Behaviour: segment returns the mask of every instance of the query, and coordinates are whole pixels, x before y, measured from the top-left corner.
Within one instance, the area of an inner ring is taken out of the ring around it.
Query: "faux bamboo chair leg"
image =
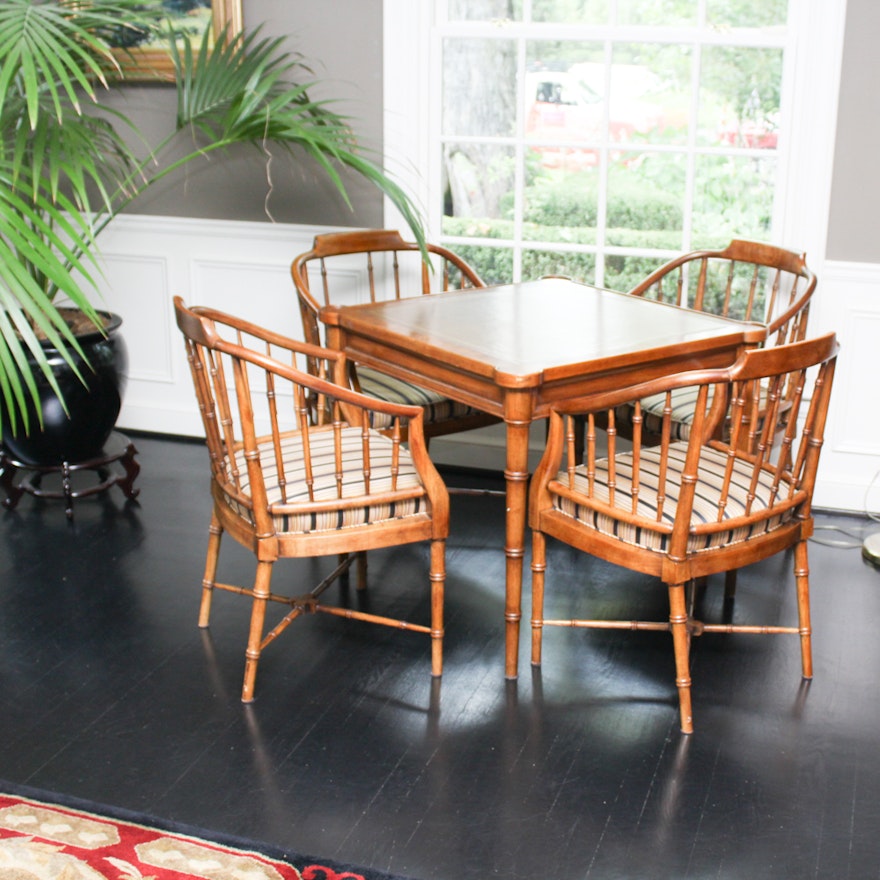
[[[735,597],[737,581],[737,570],[735,569],[725,573],[725,588],[724,597],[726,601],[732,601]]]
[[[202,628],[207,628],[209,624],[212,599],[223,529],[214,513],[209,529],[209,538],[206,556],[205,572],[202,584],[203,585],[198,624]]]
[[[687,625],[686,592],[684,583],[668,586],[670,610],[670,624],[674,648],[676,672],[676,683],[679,696],[681,731],[686,734],[693,733],[693,725],[691,695],[691,682],[689,666],[689,658],[690,638]]]
[[[356,578],[356,589],[359,591],[365,590],[368,584],[367,579],[367,572],[368,568],[366,551],[359,551],[354,554],[357,575]],[[349,584],[349,565],[340,575],[339,581],[342,588],[347,588]],[[352,554],[341,553],[337,557],[337,561],[341,564],[345,562]]]
[[[254,589],[248,644],[246,652],[246,662],[241,702],[252,702],[256,675],[262,648],[263,633],[267,606],[270,594],[270,586],[273,566],[273,562],[259,561],[257,567]]]
[[[356,567],[357,565],[357,590],[365,590],[367,587],[367,576],[368,564],[366,551],[359,551],[357,554]]]
[[[706,578],[694,579],[687,582],[685,592],[687,613],[690,618],[696,617],[696,609],[698,600],[703,596],[707,582]]]
[[[541,665],[542,639],[543,629],[544,581],[546,566],[546,537],[536,529],[533,533],[532,562],[531,566],[532,576],[532,650],[531,663],[536,666]]]
[[[445,567],[445,540],[441,539],[431,541],[431,568],[430,572],[431,590],[431,623],[432,675],[438,677],[442,675],[443,667],[443,655],[444,619],[443,614],[446,572]]]
[[[801,541],[795,547],[795,572],[799,619],[799,631],[801,642],[802,676],[806,679],[813,679],[811,640],[811,619],[810,610],[808,549],[806,541]]]

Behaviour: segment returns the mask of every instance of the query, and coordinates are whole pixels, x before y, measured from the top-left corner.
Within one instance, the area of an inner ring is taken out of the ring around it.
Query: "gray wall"
[[[880,54],[876,51],[880,37],[880,2],[876,0],[848,0],[839,103],[826,258],[833,260],[880,263],[880,232],[877,207],[880,202]]]
[[[370,156],[380,162],[382,142],[382,0],[332,0],[320,4],[310,0],[243,0],[244,26],[250,30],[262,24],[262,34],[268,37],[284,36],[289,50],[304,54],[321,86],[311,92],[314,98],[333,98],[333,109],[350,118],[353,129]],[[136,213],[250,221],[268,221],[264,205],[269,192],[265,156],[252,150],[238,149],[222,162],[218,153],[205,163],[191,163],[183,175],[162,183],[130,208]],[[376,226],[382,223],[382,198],[374,188],[355,177],[345,175],[352,210],[306,156],[293,161],[284,153],[277,153],[271,164],[271,191],[267,208],[277,222],[354,226]],[[120,99],[134,116],[152,144],[173,128],[175,99],[172,87],[140,85],[128,88]]]
[[[863,262],[880,262],[880,238],[877,234],[877,206],[880,202],[880,55],[875,51],[880,35],[880,2],[876,0],[848,0],[846,30],[828,237],[827,259]],[[379,155],[382,147],[382,0],[282,0],[244,0],[245,27],[253,28],[262,23],[266,36],[285,36],[290,49],[301,52],[312,61],[316,75],[326,82],[314,94],[339,100],[335,108],[349,116],[361,142]],[[222,165],[217,159],[198,167],[190,165],[186,177],[138,202],[134,209],[141,213],[255,221],[267,220],[264,205],[268,189],[264,157],[240,150]],[[281,155],[272,164],[272,192],[267,205],[275,221],[324,225],[381,225],[382,197],[360,180],[348,178],[352,211],[307,161],[293,162]],[[170,128],[175,100],[169,88],[146,86],[130,89],[124,100],[136,109],[145,131],[155,137]]]

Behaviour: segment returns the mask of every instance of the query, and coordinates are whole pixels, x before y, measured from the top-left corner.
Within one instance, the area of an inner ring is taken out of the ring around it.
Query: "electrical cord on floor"
[[[847,537],[840,539],[823,539],[814,534],[811,540],[822,545],[847,549],[853,549],[861,547],[863,559],[874,567],[880,569],[880,531],[867,525],[854,532],[832,525],[816,525],[814,530],[835,531]],[[868,508],[868,497],[871,490],[880,475],[879,470],[867,486],[865,492],[865,516],[874,523],[880,523],[880,515],[870,512]],[[867,532],[870,527],[872,531]]]
[[[856,533],[848,531],[838,526],[830,525],[815,525],[814,528],[814,534],[811,539],[815,543],[821,544],[824,546],[846,549],[855,549],[863,546],[864,542],[869,536],[865,536],[863,528]],[[819,537],[815,532],[823,531],[836,532],[847,537],[838,539],[828,539]]]

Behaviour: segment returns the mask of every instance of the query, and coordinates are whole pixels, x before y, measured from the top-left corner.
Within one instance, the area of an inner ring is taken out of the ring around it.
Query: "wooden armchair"
[[[692,252],[676,258],[654,271],[628,293],[741,320],[764,323],[767,327],[766,346],[784,344],[805,339],[810,304],[816,285],[816,277],[806,264],[805,255],[760,242],[733,240],[725,249]],[[678,439],[688,439],[696,389],[681,388],[672,396],[672,430]],[[642,400],[643,431],[659,442],[659,429],[663,421],[664,394]],[[625,417],[633,415],[631,408],[618,414],[619,429],[626,425]]]
[[[307,613],[320,612],[429,634],[432,640],[432,674],[442,673],[443,602],[449,502],[447,491],[428,456],[424,439],[422,408],[378,401],[345,387],[345,356],[292,340],[209,308],[188,308],[179,297],[174,300],[178,326],[183,333],[210,456],[213,508],[198,625],[207,628],[214,588],[250,596],[251,608],[242,701],[252,701],[257,668],[262,652],[293,620]],[[420,541],[430,541],[430,625],[419,625],[325,603],[321,598],[332,582],[346,573],[355,555],[361,562],[359,587],[365,586],[365,550]],[[336,555],[342,560],[316,588],[293,597],[276,594],[271,587],[273,567],[279,558]],[[235,586],[215,581],[222,533],[226,532],[254,553],[257,567],[253,586]],[[270,602],[287,606],[286,615],[268,632],[264,632]],[[369,426],[376,413],[388,424],[383,434]],[[304,371],[304,359],[310,358],[314,374]],[[408,446],[400,441],[406,431]]]
[[[708,632],[795,633],[800,636],[803,677],[812,678],[811,635],[807,541],[813,530],[811,504],[837,352],[834,334],[817,339],[747,352],[729,369],[683,373],[603,395],[594,401],[573,401],[551,412],[547,448],[531,485],[529,519],[533,534],[532,589],[532,662],[540,665],[543,629],[550,626],[664,630],[672,632],[682,732],[692,733],[689,656],[690,638]],[[657,576],[665,585],[669,603],[669,622],[552,619],[545,616],[546,538],[553,537],[591,555],[632,570]],[[793,546],[799,620],[796,626],[706,623],[693,619],[685,587],[696,579],[756,562]],[[643,444],[641,399],[659,393],[670,399],[678,388],[697,388],[688,441],[674,439],[669,411],[664,417],[659,446]],[[632,401],[635,413],[632,450],[618,452],[614,412],[626,401]],[[588,410],[586,460],[576,457],[572,415]],[[608,456],[601,459],[596,450],[596,417],[601,414],[608,420]],[[714,439],[718,423],[729,419],[730,440]],[[764,385],[766,410],[756,431],[759,390]],[[785,422],[781,442],[774,446],[777,419]],[[796,389],[786,402],[786,388]]]
[[[297,257],[292,263],[291,272],[298,296],[305,339],[313,345],[325,345],[319,314],[322,306],[403,298],[486,286],[474,270],[454,253],[438,245],[428,244],[432,265],[426,265],[417,244],[404,241],[396,230],[369,230],[317,235],[311,250]],[[368,367],[358,366],[351,380],[357,389],[381,400],[421,406],[425,411],[424,428],[427,438],[485,426],[497,422],[496,418],[423,388]],[[385,429],[388,420],[377,415],[374,427]]]

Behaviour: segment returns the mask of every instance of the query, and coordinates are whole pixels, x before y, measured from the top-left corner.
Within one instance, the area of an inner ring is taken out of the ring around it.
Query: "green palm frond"
[[[352,169],[379,188],[401,212],[427,258],[423,226],[406,192],[375,163],[360,153],[350,120],[332,110],[329,102],[310,100],[311,73],[301,56],[284,51],[282,39],[263,38],[258,30],[221,39],[213,52],[209,51],[207,34],[196,56],[188,42],[171,50],[176,72],[178,101],[177,130],[189,129],[202,136],[205,150],[223,149],[234,144],[249,143],[261,148],[270,143],[288,150],[300,148],[316,161],[350,206],[340,169],[344,166]]]
[[[243,143],[265,151],[268,144],[308,155],[349,203],[342,171],[347,168],[376,186],[399,208],[428,258],[421,222],[406,192],[359,148],[349,120],[309,94],[314,77],[301,55],[285,50],[282,39],[266,39],[257,31],[212,40],[209,32],[195,52],[188,41],[168,40],[176,72],[178,107],[175,131],[152,149],[142,147],[143,139],[126,114],[101,102],[101,95],[125,77],[114,46],[128,45],[127,30],[139,35],[163,33],[163,5],[136,0],[0,0],[0,428],[27,418],[25,403],[36,396],[35,374],[55,383],[38,336],[51,340],[71,366],[78,347],[54,302],[57,296],[87,312],[97,327],[101,322],[90,300],[98,279],[96,237],[116,215],[151,186],[190,162]],[[179,146],[184,134],[195,147],[180,158]]]
[[[63,212],[54,223],[47,217],[57,206],[38,191],[33,199],[23,198],[5,184],[8,179],[8,167],[0,163],[0,397],[3,403],[0,413],[5,413],[14,431],[22,418],[25,430],[29,428],[27,398],[38,398],[34,370],[38,370],[54,390],[59,393],[54,375],[43,351],[38,333],[51,342],[75,369],[74,353],[83,353],[52,298],[54,289],[62,288],[70,302],[98,320],[85,287],[71,276],[72,266],[86,285],[94,286],[87,263],[73,252],[90,253],[86,246],[91,236],[91,224],[68,202],[62,201],[57,209]]]
[[[79,89],[90,99],[95,100],[95,81],[106,86],[105,71],[118,67],[108,39],[122,26],[154,31],[158,25],[157,16],[140,0],[60,0],[56,2],[36,3],[31,0],[3,0],[0,10],[0,110],[6,94],[19,92],[25,96],[30,126],[36,125],[44,98],[49,96],[51,109],[59,121],[81,111]]]
[[[13,180],[17,189],[24,193],[33,192],[32,187],[40,187],[56,200],[63,187],[83,211],[117,212],[114,200],[126,181],[131,181],[141,163],[110,119],[101,116],[84,114],[69,117],[61,126],[51,117],[42,113],[32,129],[18,129],[10,143]],[[12,115],[0,110],[0,125]]]

